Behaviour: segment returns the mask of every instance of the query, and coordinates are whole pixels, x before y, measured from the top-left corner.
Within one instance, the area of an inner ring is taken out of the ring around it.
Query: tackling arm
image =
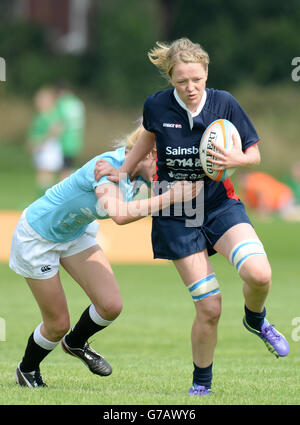
[[[153,214],[160,210],[168,207],[172,204],[178,202],[186,202],[197,196],[201,189],[201,185],[184,181],[177,181],[171,189],[162,194],[147,199],[125,202],[118,186],[109,183],[98,186],[95,191],[99,204],[113,220],[116,224],[121,225],[129,223],[140,219],[151,214]]]

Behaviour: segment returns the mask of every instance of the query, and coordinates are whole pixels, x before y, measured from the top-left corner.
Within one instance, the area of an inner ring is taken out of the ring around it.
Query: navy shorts
[[[184,219],[176,217],[160,217],[162,216],[153,217],[152,226],[152,243],[154,258],[174,260],[179,259],[200,251],[207,249],[209,256],[217,253],[213,248],[220,237],[229,229],[233,226],[240,223],[247,223],[252,224],[246,213],[244,205],[240,200],[226,199],[219,208],[205,213],[203,224],[199,227],[187,227]]]

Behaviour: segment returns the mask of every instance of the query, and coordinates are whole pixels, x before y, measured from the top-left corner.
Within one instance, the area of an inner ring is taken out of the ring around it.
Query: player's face
[[[50,93],[45,92],[41,92],[37,94],[35,98],[35,105],[38,111],[41,112],[46,112],[53,108],[55,100],[52,94]]]
[[[207,76],[208,72],[201,63],[189,63],[179,62],[174,66],[171,80],[171,84],[175,87],[178,94],[180,98],[191,112],[195,112],[200,103],[206,86]]]
[[[156,173],[156,154],[152,152],[148,154],[146,158],[139,162],[136,168],[132,174],[132,176],[140,176],[145,180],[151,182],[152,182],[154,177]]]

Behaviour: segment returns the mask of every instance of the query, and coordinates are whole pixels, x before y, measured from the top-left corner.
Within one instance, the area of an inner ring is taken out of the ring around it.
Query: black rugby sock
[[[263,324],[265,316],[266,316],[266,311],[265,306],[263,310],[263,311],[259,313],[257,312],[253,312],[246,307],[246,304],[245,307],[245,315],[247,324],[254,329],[258,331],[261,331],[261,328]]]
[[[25,373],[31,372],[34,371],[39,370],[39,366],[41,362],[52,350],[47,350],[38,345],[34,340],[33,333],[29,336],[28,342],[24,356],[20,365],[20,370]]]
[[[212,376],[212,370],[213,362],[210,366],[203,368],[198,367],[194,362],[194,366],[193,379],[193,384],[196,384],[204,386],[207,390],[211,388]]]
[[[67,344],[70,348],[82,348],[87,340],[93,335],[106,327],[107,326],[102,326],[95,323],[91,318],[89,312],[90,307],[88,307],[82,314],[79,320],[70,332],[70,333],[66,335],[65,340]]]

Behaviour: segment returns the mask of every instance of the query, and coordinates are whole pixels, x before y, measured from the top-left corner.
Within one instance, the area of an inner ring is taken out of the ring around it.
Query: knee
[[[241,269],[241,277],[250,285],[257,288],[258,289],[265,289],[269,287],[271,283],[272,273],[271,268],[268,262],[267,262],[263,264],[256,263],[258,264],[253,264],[246,270],[245,270],[243,274]]]
[[[123,308],[122,301],[121,299],[114,299],[112,300],[108,300],[100,305],[95,305],[96,311],[98,311],[102,318],[106,320],[115,320],[120,314]]]
[[[205,323],[213,327],[217,326],[221,315],[221,296],[219,293],[218,295],[210,296],[198,303],[202,303],[201,307],[198,312],[197,316],[199,320],[203,323]]]
[[[52,341],[58,341],[63,338],[63,336],[67,333],[70,328],[70,321],[69,317],[63,317],[59,318],[54,321],[44,323],[44,326],[47,334],[46,338],[51,340]]]
[[[218,323],[221,315],[221,308],[219,307],[213,307],[215,308],[206,309],[205,312],[205,318],[207,322],[213,326],[217,326]]]

